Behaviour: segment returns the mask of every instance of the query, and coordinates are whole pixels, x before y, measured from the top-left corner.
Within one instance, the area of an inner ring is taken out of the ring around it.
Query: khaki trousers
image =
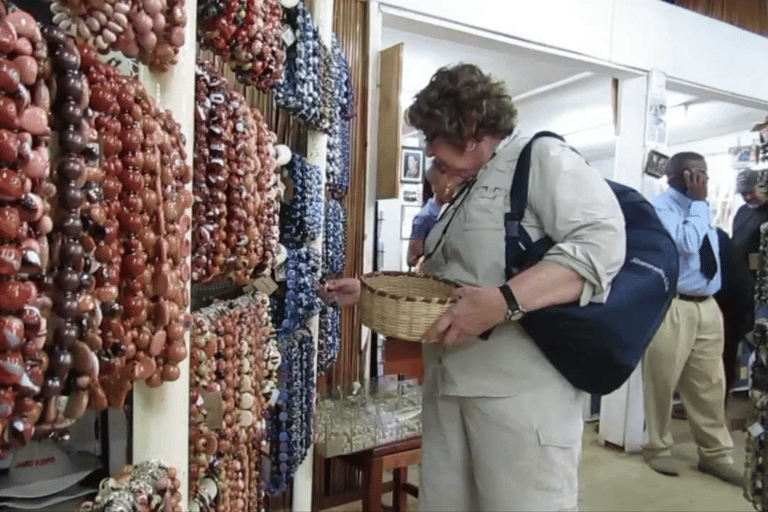
[[[662,324],[646,352],[643,364],[645,413],[648,442],[643,448],[646,459],[661,455],[670,455],[674,443],[671,432],[671,412],[674,389],[678,388],[697,445],[700,458],[712,461],[719,460],[732,463],[733,442],[726,425],[724,408],[725,384],[723,361],[723,327],[720,311],[715,300],[710,298],[702,302],[693,302],[675,298]]]
[[[453,511],[553,511],[578,510],[578,466],[580,461],[583,426],[582,413],[582,394],[565,382],[509,397],[480,397],[438,396],[435,386],[425,381],[422,415],[422,462],[419,497],[419,511],[424,512]]]

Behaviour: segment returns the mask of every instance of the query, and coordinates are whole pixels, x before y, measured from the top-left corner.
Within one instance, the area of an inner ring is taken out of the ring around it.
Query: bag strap
[[[521,224],[527,205],[530,169],[533,143],[541,137],[552,137],[565,142],[564,138],[554,132],[544,131],[535,134],[525,146],[518,157],[513,180],[510,190],[510,211],[504,214],[505,238],[505,274],[507,280],[522,270],[538,262],[543,256],[555,243],[548,235],[534,243],[527,232]],[[493,327],[479,336],[480,339],[487,340],[493,331]]]
[[[519,156],[516,166],[512,185],[510,191],[510,211],[504,215],[505,237],[505,273],[508,280],[522,269],[524,257],[530,248],[534,246],[530,237],[521,224],[527,205],[532,149],[534,142],[543,137],[552,137],[564,142],[564,138],[557,134],[549,131],[543,131],[535,134],[525,146]],[[551,240],[541,239],[541,247],[551,244]]]

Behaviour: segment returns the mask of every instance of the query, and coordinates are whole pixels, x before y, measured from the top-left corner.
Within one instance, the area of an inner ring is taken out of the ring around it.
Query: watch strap
[[[519,305],[509,285],[506,283],[498,287],[506,302],[508,310],[507,315],[507,320],[518,320],[525,314],[525,310]]]

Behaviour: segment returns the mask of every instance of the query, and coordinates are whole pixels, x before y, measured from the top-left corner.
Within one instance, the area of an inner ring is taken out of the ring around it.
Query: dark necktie
[[[705,236],[699,250],[700,264],[700,270],[703,276],[709,281],[713,279],[717,272],[718,267],[713,248],[710,242],[708,235]]]

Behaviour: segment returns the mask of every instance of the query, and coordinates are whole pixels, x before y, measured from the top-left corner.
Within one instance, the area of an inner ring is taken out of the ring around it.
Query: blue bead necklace
[[[329,198],[325,206],[325,234],[323,246],[323,261],[321,278],[324,280],[337,277],[343,272],[346,259],[346,236],[347,224],[346,211],[340,202],[334,198]]]
[[[296,42],[288,51],[283,76],[274,89],[274,97],[279,107],[290,112],[309,125],[313,126],[319,124],[321,99],[320,70],[321,54],[319,34],[303,1],[300,1],[295,9],[287,12],[288,20],[296,35]]]
[[[324,374],[328,372],[337,359],[340,348],[341,338],[341,327],[340,310],[339,306],[334,304],[330,306],[324,306],[321,308],[319,321],[318,354],[318,374]]]
[[[322,174],[319,167],[312,165],[301,155],[294,153],[291,161],[286,168],[293,183],[293,196],[289,205],[281,210],[281,233],[284,244],[290,246],[302,245],[319,237],[322,229],[323,201]]]
[[[320,257],[317,251],[308,247],[300,247],[288,250],[288,254],[286,262],[286,268],[285,299],[279,327],[277,332],[279,340],[284,340],[298,329],[306,325],[307,321],[319,310],[319,303],[316,290],[320,268]]]

